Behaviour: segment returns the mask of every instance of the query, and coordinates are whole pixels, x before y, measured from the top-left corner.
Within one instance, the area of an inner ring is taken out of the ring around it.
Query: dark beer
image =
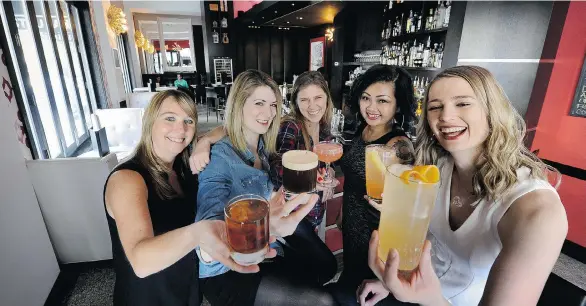
[[[262,261],[267,251],[269,238],[269,220],[268,216],[269,210],[269,203],[260,196],[250,195],[244,195],[232,199],[225,209],[227,233],[228,243],[232,250],[232,258],[238,263],[244,265],[249,265],[258,263]]]
[[[308,192],[312,192],[316,190],[317,174],[317,170],[319,162],[317,154],[310,151],[300,150],[291,150],[282,155],[283,175],[283,187],[286,192],[298,194]]]

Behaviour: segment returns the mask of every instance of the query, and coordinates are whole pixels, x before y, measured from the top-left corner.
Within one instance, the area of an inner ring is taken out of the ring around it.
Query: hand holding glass
[[[225,209],[225,218],[228,243],[232,251],[231,256],[236,263],[245,266],[257,264],[263,261],[268,251],[269,237],[269,203],[263,197],[251,194],[245,194],[231,199]]]

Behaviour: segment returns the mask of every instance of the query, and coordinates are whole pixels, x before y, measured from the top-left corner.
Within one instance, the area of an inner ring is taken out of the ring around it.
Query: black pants
[[[356,292],[359,286],[362,282],[358,284],[345,282],[338,282],[326,286],[328,290],[334,297],[337,303],[342,306],[355,306],[359,305],[357,298]],[[378,302],[375,306],[394,306],[413,305],[417,305],[415,304],[407,303],[396,300],[391,294],[388,297]],[[367,301],[369,298],[367,296]]]
[[[201,288],[206,298],[212,306],[221,306],[234,305],[249,306],[277,305],[322,306],[337,305],[333,297],[323,285],[335,275],[337,267],[335,257],[315,233],[308,221],[303,220],[296,229],[295,233],[285,239],[288,246],[284,246],[285,256],[275,258],[269,262],[260,264],[260,272],[255,274],[242,274],[232,271],[213,277],[200,280]]]
[[[288,246],[286,250],[286,257],[294,268],[305,271],[304,276],[310,281],[323,285],[332,279],[335,275],[337,271],[337,263],[334,255],[320,238],[316,234],[311,223],[306,219],[302,219],[293,235],[284,238]]]

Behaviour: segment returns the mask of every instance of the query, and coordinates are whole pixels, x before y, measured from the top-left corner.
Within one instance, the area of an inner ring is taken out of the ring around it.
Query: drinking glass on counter
[[[317,155],[320,161],[326,163],[326,169],[323,181],[319,183],[321,187],[328,188],[332,188],[336,187],[339,183],[339,181],[331,176],[329,172],[330,164],[338,160],[342,157],[343,153],[343,145],[337,142],[326,141],[322,141],[315,145],[313,150]]]
[[[439,186],[439,169],[435,166],[413,166],[394,164],[385,169],[384,193],[379,226],[379,257],[382,261],[386,261],[390,249],[396,249],[399,254],[399,270],[408,273],[415,269],[419,263]]]
[[[261,196],[250,194],[244,194],[231,199],[224,209],[228,243],[232,251],[231,256],[238,264],[247,266],[259,263],[263,261],[268,251],[269,237],[269,202]]]
[[[289,200],[297,194],[315,192],[317,180],[317,171],[319,163],[318,159],[318,155],[310,151],[304,150],[290,150],[283,154],[282,158],[283,174],[282,178],[283,182],[283,187],[285,194],[285,200]]]

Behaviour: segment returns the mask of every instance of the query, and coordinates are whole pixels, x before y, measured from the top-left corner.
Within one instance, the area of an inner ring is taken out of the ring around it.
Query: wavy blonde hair
[[[546,180],[546,172],[547,166],[524,146],[523,141],[526,131],[525,122],[512,105],[501,86],[490,72],[482,67],[474,66],[457,66],[445,70],[436,76],[430,84],[422,105],[423,111],[417,128],[416,155],[417,162],[421,164],[437,164],[439,159],[450,154],[433,137],[433,133],[427,119],[427,106],[429,99],[429,90],[437,80],[448,78],[460,78],[464,80],[470,85],[485,111],[487,115],[487,119],[491,130],[483,144],[483,148],[476,162],[477,170],[473,177],[474,195],[480,198],[486,197],[490,200],[498,199],[502,195],[517,182],[516,170],[523,166],[529,168],[531,172],[531,177]]]
[[[152,132],[153,126],[159,114],[162,104],[168,99],[173,99],[195,122],[196,128],[198,117],[195,102],[186,94],[177,90],[167,90],[156,94],[152,99],[146,108],[143,116],[142,133],[140,140],[135,150],[134,155],[142,164],[152,176],[156,191],[158,196],[163,199],[169,199],[177,197],[178,195],[169,182],[169,174],[171,170],[155,153],[152,138]],[[190,154],[189,149],[190,145],[185,148],[180,154],[184,166],[182,169],[187,169]],[[197,127],[194,134],[194,138],[190,141],[191,145],[195,144],[197,132]],[[177,175],[183,177],[185,173],[177,173]]]
[[[272,154],[276,153],[276,141],[281,120],[282,98],[278,87],[274,80],[267,74],[257,70],[250,69],[241,73],[236,77],[227,99],[225,127],[226,133],[234,147],[243,153],[247,150],[243,127],[243,108],[246,101],[258,87],[265,86],[269,87],[275,94],[277,101],[277,109],[276,114],[271,123],[267,132],[261,136],[263,140],[267,153]]]
[[[322,74],[316,71],[307,71],[298,76],[294,84],[291,96],[291,113],[286,116],[283,120],[287,121],[292,121],[300,123],[303,138],[305,144],[305,148],[309,150],[309,143],[310,145],[309,137],[310,137],[305,124],[305,118],[299,108],[299,104],[297,100],[299,92],[308,86],[314,85],[320,88],[326,95],[327,102],[326,103],[326,109],[319,123],[320,125],[320,131],[325,131],[330,132],[330,127],[333,114],[333,103],[327,83]]]

